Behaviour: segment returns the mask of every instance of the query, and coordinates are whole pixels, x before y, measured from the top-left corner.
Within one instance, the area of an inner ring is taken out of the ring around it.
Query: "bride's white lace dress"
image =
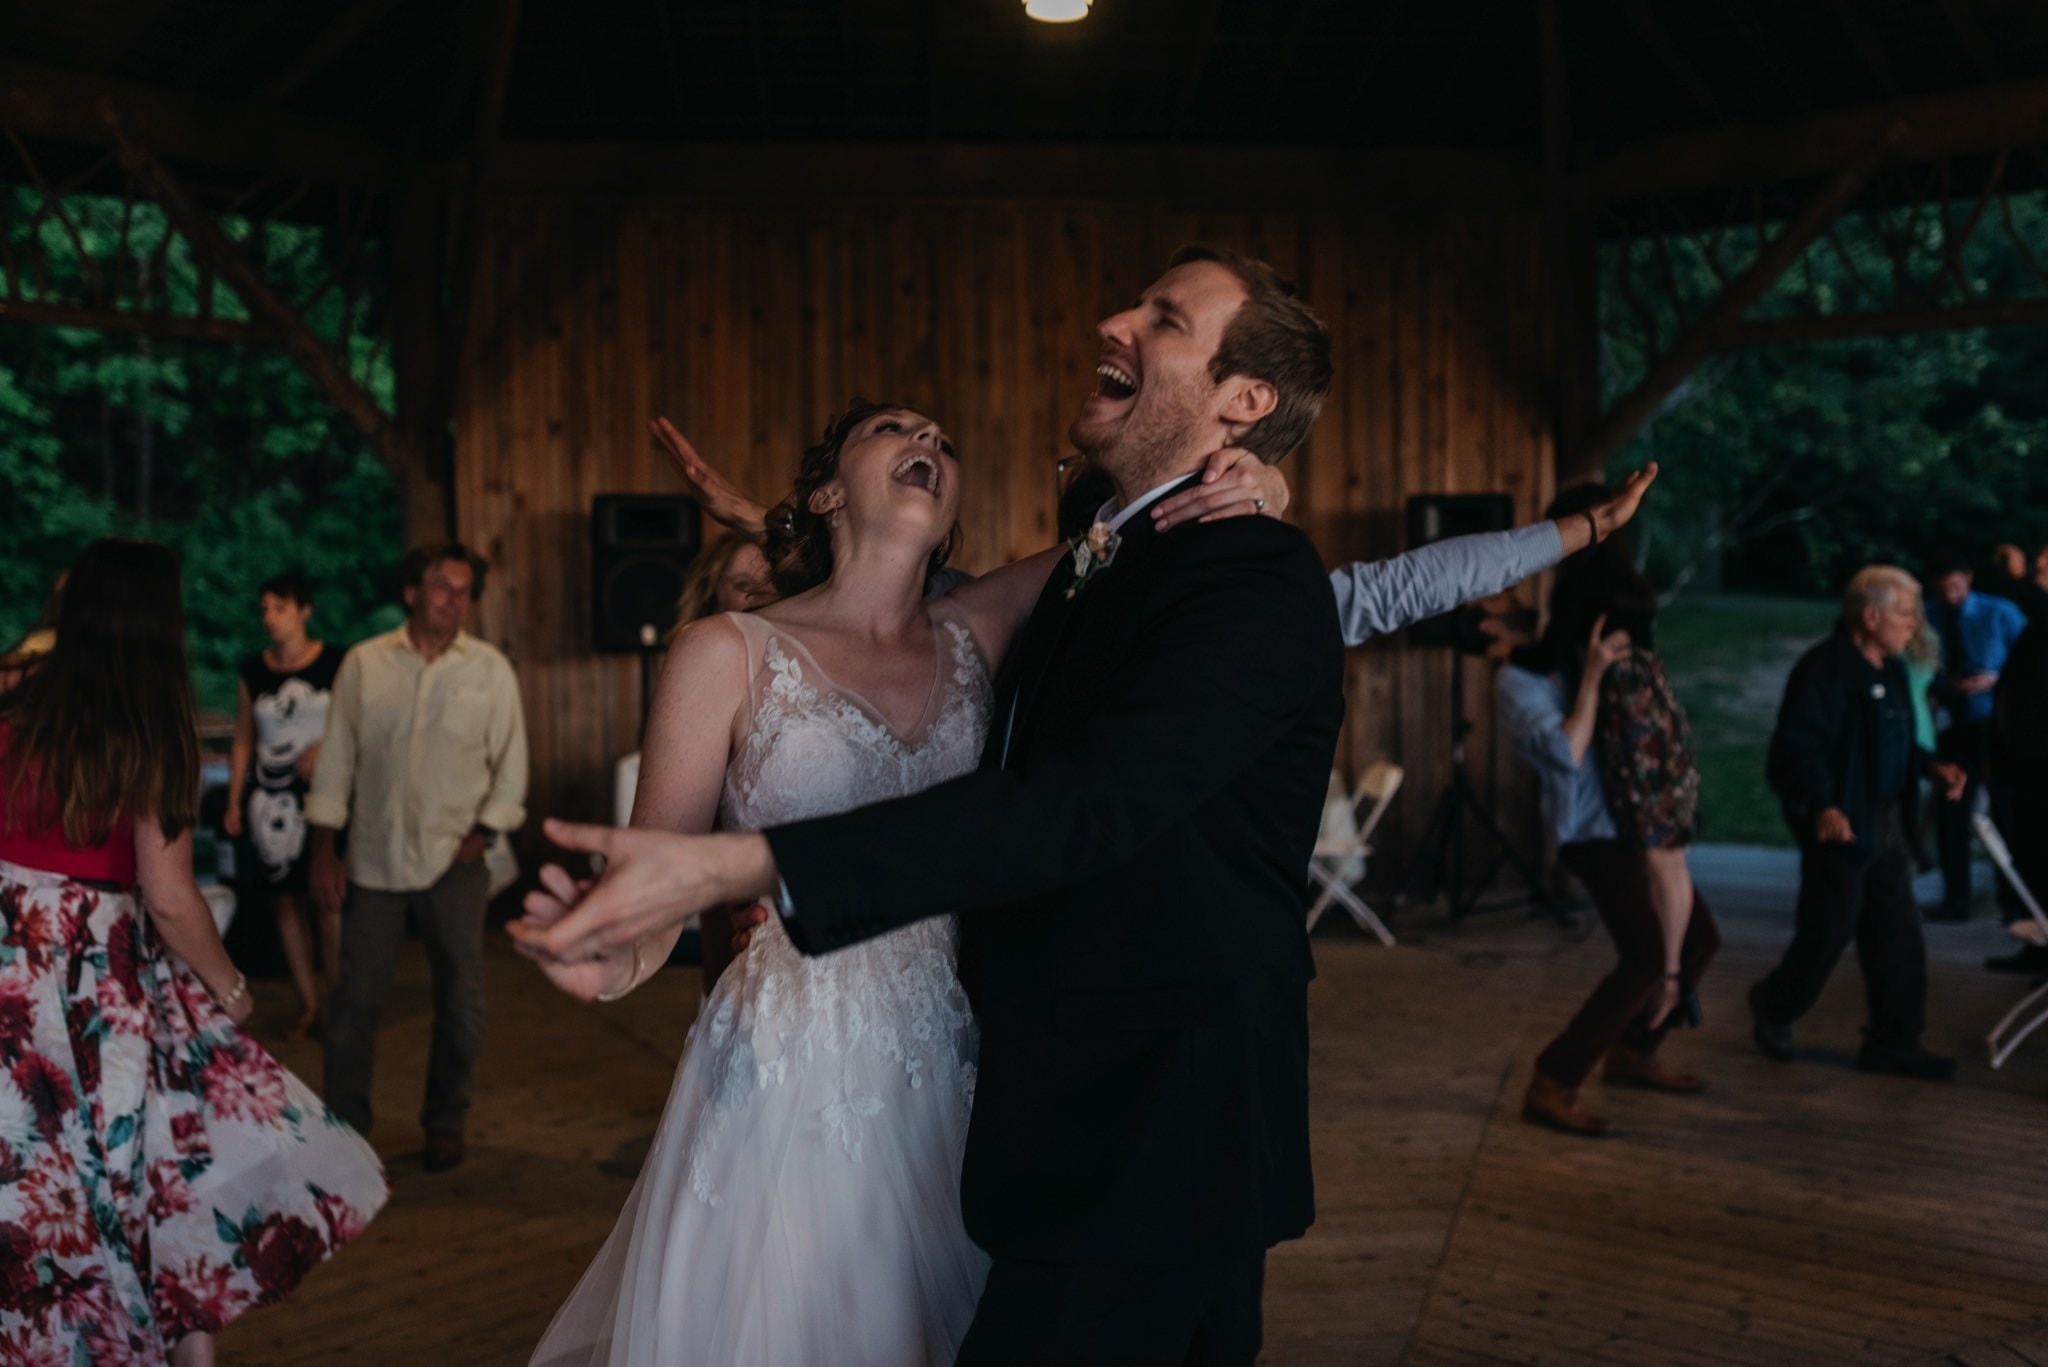
[[[773,916],[719,982],[692,1031],[654,1145],[615,1229],[535,1350],[536,1367],[592,1363],[663,1367],[948,1367],[966,1331],[988,1263],[963,1230],[958,1179],[974,1085],[975,1030],[955,969],[956,928],[950,918],[931,919],[832,955],[801,957]],[[910,794],[974,768],[991,711],[988,673],[966,630],[942,603],[932,607],[939,652],[933,692],[917,729],[901,737],[861,697],[832,683],[793,635],[756,617],[734,615],[750,646],[751,725],[727,773],[720,811],[724,829],[752,830]]]

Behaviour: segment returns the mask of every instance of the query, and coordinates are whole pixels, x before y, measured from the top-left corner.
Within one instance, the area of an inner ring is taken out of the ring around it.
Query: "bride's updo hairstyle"
[[[848,439],[861,425],[880,414],[894,411],[915,412],[905,404],[855,399],[827,424],[820,442],[806,449],[791,494],[767,513],[763,548],[778,595],[788,598],[828,580],[834,565],[829,517],[811,510],[812,496],[837,477],[841,454]],[[927,577],[940,571],[957,547],[959,532],[957,523],[933,552],[927,567]]]

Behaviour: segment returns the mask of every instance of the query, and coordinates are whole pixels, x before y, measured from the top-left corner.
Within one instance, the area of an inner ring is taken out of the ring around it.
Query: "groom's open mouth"
[[[935,461],[927,454],[917,453],[907,458],[892,471],[891,477],[894,482],[910,487],[920,488],[936,498],[940,485],[940,471]]]
[[[1139,381],[1131,371],[1114,362],[1103,361],[1096,367],[1096,382],[1094,396],[1115,401],[1127,400],[1135,395],[1139,387]]]

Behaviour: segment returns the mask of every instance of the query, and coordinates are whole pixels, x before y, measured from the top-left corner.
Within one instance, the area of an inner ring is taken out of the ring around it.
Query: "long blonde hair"
[[[738,532],[726,532],[693,560],[678,599],[673,624],[664,638],[664,644],[672,642],[683,629],[711,613],[716,606],[719,584],[741,550],[758,543]]]

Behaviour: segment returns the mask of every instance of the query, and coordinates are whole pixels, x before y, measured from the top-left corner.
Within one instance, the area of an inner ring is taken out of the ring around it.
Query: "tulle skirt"
[[[694,1028],[648,1159],[612,1234],[552,1324],[531,1361],[538,1367],[596,1364],[644,1367],[950,1367],[974,1311],[989,1263],[963,1230],[958,1183],[973,1083],[973,1025],[952,970],[950,925],[930,922],[816,961],[798,957],[773,921],[722,978]]]

